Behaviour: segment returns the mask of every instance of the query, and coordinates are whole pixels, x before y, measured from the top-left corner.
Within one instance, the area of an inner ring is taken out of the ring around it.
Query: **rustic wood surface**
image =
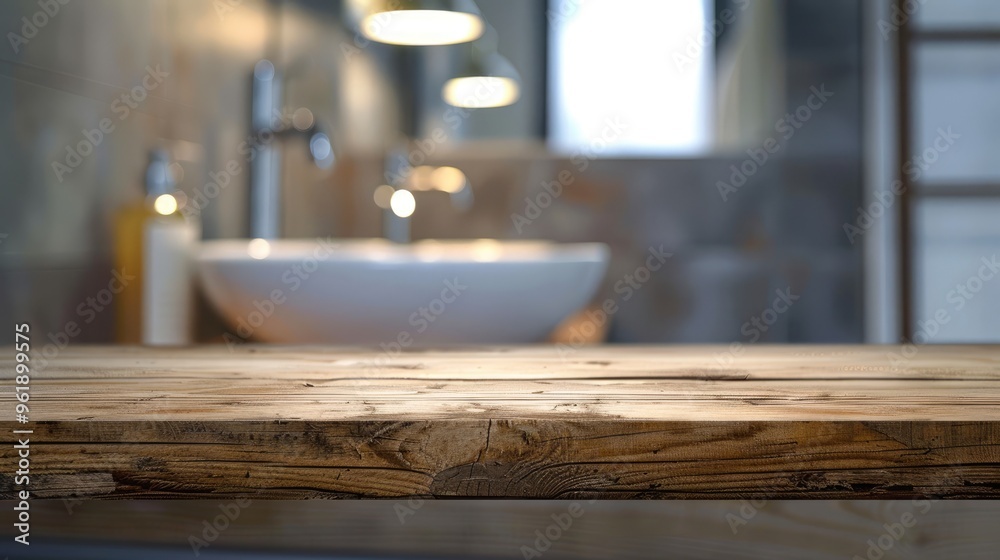
[[[907,498],[924,495],[954,498],[1000,497],[1000,346],[924,346],[914,350],[880,346],[750,346],[734,357],[725,346],[563,348],[548,346],[409,352],[390,357],[370,350],[216,346],[173,350],[97,347],[69,348],[46,363],[36,360],[32,383],[32,488],[36,497],[149,498],[505,497],[510,498]],[[10,352],[1,353],[3,397],[12,403],[13,359]],[[0,474],[0,497],[11,497],[13,468]],[[23,426],[3,421],[6,432]]]

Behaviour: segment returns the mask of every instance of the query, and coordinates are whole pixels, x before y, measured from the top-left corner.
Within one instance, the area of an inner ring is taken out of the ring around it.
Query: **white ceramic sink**
[[[327,240],[232,240],[203,242],[198,261],[199,277],[209,300],[237,334],[263,342],[380,345],[395,349],[394,342],[404,347],[475,343],[506,344],[542,341],[561,321],[584,306],[592,298],[606,270],[610,251],[603,243],[559,244],[540,241],[421,241],[401,246],[381,239]]]

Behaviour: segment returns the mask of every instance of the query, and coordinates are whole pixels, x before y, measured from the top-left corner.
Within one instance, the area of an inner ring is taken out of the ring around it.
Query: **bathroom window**
[[[912,222],[905,232],[902,245],[904,273],[913,276],[912,286],[905,286],[902,319],[905,338],[936,343],[1000,342],[1000,325],[996,311],[1000,298],[997,256],[1000,245],[1000,168],[996,156],[996,132],[1000,127],[1000,112],[995,101],[1000,94],[1000,6],[987,0],[926,0],[914,14],[907,33],[896,36],[908,64],[900,79],[910,92],[910,100],[901,106],[900,121],[909,120],[902,148],[905,159],[902,176],[906,190],[903,212]]]
[[[711,142],[711,108],[714,101],[711,82],[715,34],[725,22],[714,22],[712,3],[707,0],[631,0],[626,11],[617,0],[550,0],[548,8],[549,35],[548,142],[554,151],[570,153],[583,151],[596,157],[632,155],[645,156],[691,155],[709,151]]]

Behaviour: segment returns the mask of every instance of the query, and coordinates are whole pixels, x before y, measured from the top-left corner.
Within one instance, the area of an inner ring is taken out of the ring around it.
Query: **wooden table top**
[[[420,351],[392,355],[372,350],[256,346],[149,349],[129,347],[74,347],[45,362],[36,356],[31,383],[32,487],[40,497],[270,497],[277,498],[422,496],[556,498],[736,498],[754,496],[801,498],[958,497],[1000,497],[1000,346],[770,346],[758,345],[733,353],[728,346],[601,346],[576,349],[556,346]],[[13,353],[0,351],[3,398],[13,403]],[[0,496],[11,496],[11,476],[0,473]],[[4,420],[8,432],[26,426]]]

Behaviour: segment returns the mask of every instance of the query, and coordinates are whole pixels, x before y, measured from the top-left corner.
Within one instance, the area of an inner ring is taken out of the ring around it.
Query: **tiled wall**
[[[365,150],[397,127],[378,77],[365,55],[349,59],[338,47],[352,38],[334,24],[292,6],[282,8],[265,0],[69,0],[54,16],[42,15],[36,0],[0,2],[0,23],[4,35],[21,32],[23,17],[46,22],[22,44],[0,46],[0,103],[3,126],[0,135],[0,257],[0,319],[6,322],[31,320],[40,331],[56,332],[76,316],[75,307],[108,284],[112,270],[113,219],[119,208],[142,197],[142,179],[149,149],[159,145],[168,148],[184,169],[180,187],[191,195],[209,182],[209,174],[242,157],[238,149],[248,136],[249,74],[256,60],[273,55],[288,73],[288,104],[310,105],[323,122],[335,123],[345,147]],[[242,236],[246,225],[246,176],[244,172],[203,211],[204,233],[210,237]],[[327,176],[301,174],[288,182],[288,209],[303,225],[329,221],[303,209],[335,205]],[[99,129],[103,118],[115,128],[94,143],[98,145],[75,166],[57,170],[53,164],[77,163],[66,151],[87,139],[83,131]],[[114,313],[111,308],[98,314],[77,337],[80,342],[110,340]],[[122,101],[150,74],[156,75],[131,97]],[[354,95],[342,95],[350,78]],[[289,168],[301,163],[290,156]],[[314,56],[316,49],[330,56]]]
[[[576,173],[577,167],[568,159],[507,158],[447,159],[467,170],[477,196],[477,205],[465,215],[452,210],[446,199],[423,194],[413,221],[415,235],[422,237],[463,237],[540,238],[562,241],[603,241],[612,247],[613,260],[601,297],[621,298],[613,286],[643,263],[650,249],[662,247],[674,256],[622,306],[611,334],[613,340],[637,342],[716,342],[749,341],[755,337],[740,332],[745,322],[765,312],[776,297],[775,290],[791,290],[794,302],[758,340],[772,342],[792,341],[857,342],[861,337],[860,252],[848,242],[841,226],[852,210],[850,195],[859,189],[859,169],[838,160],[776,161],[765,166],[725,201],[715,183],[729,178],[731,166],[744,160],[721,158],[690,160],[594,160],[585,172]],[[561,171],[571,171],[574,182],[538,217],[519,231],[511,214],[528,215],[528,201],[545,201],[541,184],[556,179]]]

